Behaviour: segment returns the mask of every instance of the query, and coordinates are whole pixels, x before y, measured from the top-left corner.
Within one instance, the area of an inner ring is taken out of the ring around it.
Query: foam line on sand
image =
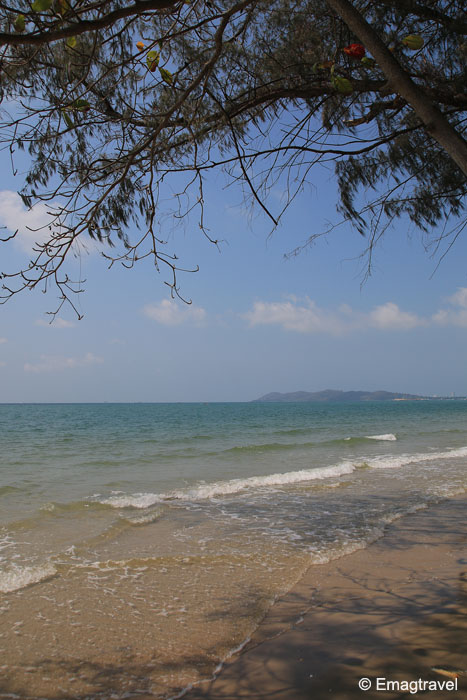
[[[300,582],[273,606],[248,643],[239,654],[227,660],[217,677],[189,690],[183,700],[220,700],[270,698],[277,700],[320,700],[325,697],[334,700],[392,700],[417,696],[409,691],[403,693],[401,683],[421,680],[432,682],[450,679],[432,668],[467,670],[467,527],[466,518],[467,496],[451,499],[404,517],[388,526],[385,536],[367,548],[326,564],[312,566]],[[458,690],[452,693],[446,690],[422,693],[424,697],[467,699],[467,677],[461,673],[457,680]],[[395,683],[383,692],[375,688],[378,677]],[[370,680],[372,688],[364,693],[357,684],[362,677]]]

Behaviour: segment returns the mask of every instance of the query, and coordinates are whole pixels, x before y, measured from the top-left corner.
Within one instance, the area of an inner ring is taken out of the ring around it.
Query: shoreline
[[[224,661],[216,675],[175,696],[189,700],[231,700],[235,698],[273,698],[277,700],[319,700],[325,697],[341,700],[364,697],[373,700],[383,697],[388,700],[414,697],[407,684],[421,679],[428,683],[418,692],[430,692],[438,684],[453,678],[431,670],[435,665],[467,670],[467,524],[465,520],[467,494],[462,494],[406,515],[388,525],[383,536],[365,548],[326,563],[312,565],[290,591],[275,602],[248,641]],[[467,677],[459,675],[456,696],[467,698]],[[373,688],[364,692],[357,686],[360,678],[370,678]],[[449,685],[438,685],[434,697],[449,697]],[[384,678],[394,683],[388,689],[381,680],[379,690],[374,689],[378,678]]]

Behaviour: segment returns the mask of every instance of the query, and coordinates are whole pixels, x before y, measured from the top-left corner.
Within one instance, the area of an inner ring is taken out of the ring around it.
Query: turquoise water
[[[128,697],[148,691],[163,699],[212,672],[217,663],[246,639],[275,598],[293,585],[309,565],[345,555],[374,541],[394,518],[467,489],[467,400],[339,404],[288,403],[202,404],[117,404],[1,405],[0,512],[0,603],[8,624],[0,638],[0,651],[12,670],[5,686],[9,694],[58,697],[65,687],[77,697],[102,697],[102,682],[86,672],[76,674],[77,657],[83,662],[98,655],[105,667],[129,668],[128,654],[140,664],[137,672],[109,673],[107,693]],[[58,660],[45,677],[42,669],[45,656]],[[53,645],[59,631],[61,643],[59,652]],[[114,646],[115,633],[126,642]],[[157,629],[157,651],[154,647],[153,630]]]
[[[30,513],[50,502],[68,503],[85,499],[96,493],[108,497],[118,489],[129,495],[141,491],[160,493],[182,490],[198,485],[335,465],[348,459],[360,461],[380,455],[394,456],[466,446],[467,401],[433,401],[354,404],[131,404],[1,405],[0,410],[2,444],[0,494],[9,495],[4,506],[7,512]],[[371,435],[393,435],[397,441],[367,439]]]

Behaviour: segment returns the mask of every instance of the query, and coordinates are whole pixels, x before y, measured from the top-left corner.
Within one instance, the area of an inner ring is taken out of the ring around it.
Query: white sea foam
[[[382,434],[380,435],[374,435],[366,436],[366,439],[370,439],[380,441],[396,441],[397,437],[393,434]]]
[[[283,486],[316,480],[321,480],[350,474],[363,465],[373,468],[380,469],[400,468],[409,464],[444,459],[467,457],[467,447],[449,450],[442,452],[406,454],[387,456],[378,456],[373,458],[350,461],[344,461],[336,465],[312,469],[266,475],[200,485],[189,489],[183,489],[159,494],[153,493],[138,493],[127,495],[112,496],[106,499],[96,498],[100,503],[116,508],[130,508],[145,509],[162,502],[173,500],[200,500],[235,494],[248,489],[272,486]]]
[[[442,485],[434,486],[430,489],[430,493],[435,497],[442,498],[452,498],[458,495],[465,494],[467,491],[466,485],[458,484],[448,484],[446,485]]]
[[[46,564],[42,566],[27,567],[13,566],[7,570],[0,572],[0,592],[7,593],[19,590],[33,584],[38,583],[54,576],[57,572],[55,568],[50,564]]]
[[[384,525],[388,525],[405,516],[411,514],[413,514],[421,510],[427,509],[429,505],[429,502],[421,502],[414,505],[401,512],[397,512],[386,514],[388,515],[383,516],[382,521]]]
[[[311,564],[324,564],[334,560],[339,559],[362,549],[366,549],[371,544],[382,537],[384,533],[381,528],[375,528],[365,539],[352,541],[343,541],[338,547],[329,549],[325,551],[310,551]]]
[[[145,525],[153,523],[157,521],[161,516],[163,512],[162,507],[157,509],[150,512],[150,513],[138,516],[122,518],[132,525],[138,526],[139,525]]]
[[[5,535],[0,538],[0,551],[8,549],[15,546],[15,543],[9,535]],[[0,561],[2,559],[1,555],[0,557]]]
[[[447,459],[467,457],[467,446],[462,448],[454,449],[442,452],[403,454],[395,456],[383,456],[371,458],[366,460],[366,464],[371,467],[383,469],[388,468],[398,468],[409,464],[430,461],[437,461],[443,459]]]
[[[39,510],[43,511],[44,512],[53,512],[56,510],[56,506],[54,503],[50,502],[49,502],[42,505]]]
[[[126,496],[113,496],[109,498],[100,500],[100,502],[116,508],[129,507],[144,509],[162,501],[173,500],[196,500],[207,499],[219,496],[234,494],[249,488],[271,486],[280,486],[315,480],[320,480],[352,473],[356,467],[351,461],[345,461],[337,465],[313,469],[290,472],[240,479],[235,479],[224,482],[214,482],[210,484],[205,484],[189,489],[179,490],[160,494],[148,493],[139,493]]]
[[[349,539],[340,542],[336,548],[332,547],[324,551],[318,551],[310,550],[311,559],[313,564],[323,564],[366,548],[373,543],[384,536],[384,528],[396,521],[406,516],[428,508],[430,502],[421,502],[397,512],[387,514],[382,517],[379,525],[374,527],[363,539],[351,539],[352,535],[349,533]]]

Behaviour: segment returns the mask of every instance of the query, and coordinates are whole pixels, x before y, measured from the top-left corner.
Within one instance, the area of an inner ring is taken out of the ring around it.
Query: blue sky
[[[420,235],[401,220],[377,248],[372,275],[362,287],[364,263],[359,259],[366,243],[349,225],[342,226],[297,257],[283,257],[329,221],[337,221],[333,179],[326,170],[315,170],[313,188],[301,194],[277,231],[269,237],[270,225],[262,215],[252,216],[242,203],[240,190],[224,189],[222,178],[212,177],[205,190],[207,224],[213,236],[224,240],[219,251],[203,237],[194,218],[175,231],[167,220],[162,230],[186,267],[200,265],[199,273],[180,275],[181,291],[194,302],[191,306],[172,301],[163,277],[143,262],[131,271],[115,266],[110,271],[94,246],[70,263],[70,275],[80,272],[87,280],[78,305],[83,321],[65,309],[51,326],[45,313],[56,306],[56,293],[26,292],[0,307],[0,402],[112,401],[244,401],[271,391],[319,390],[328,388],[402,391],[421,394],[467,394],[466,350],[467,340],[467,241],[461,238],[433,276],[436,262],[425,253]],[[0,182],[0,225],[21,230],[17,241],[2,245],[2,271],[9,271],[27,261],[31,235],[26,227],[46,222],[46,210],[40,205],[28,214],[14,191],[22,184],[5,172]],[[278,189],[271,197],[279,206],[281,193]]]

